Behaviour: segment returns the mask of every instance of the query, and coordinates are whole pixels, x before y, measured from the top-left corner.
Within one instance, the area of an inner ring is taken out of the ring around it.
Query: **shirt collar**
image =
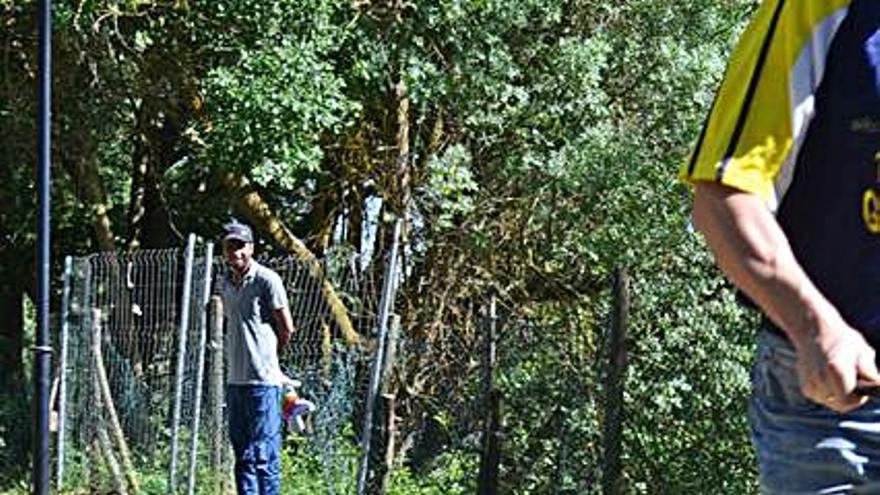
[[[240,285],[247,281],[253,279],[255,275],[257,264],[258,264],[255,260],[251,259],[247,269],[243,275],[240,281]],[[227,280],[235,286],[234,271],[230,269],[227,274]]]

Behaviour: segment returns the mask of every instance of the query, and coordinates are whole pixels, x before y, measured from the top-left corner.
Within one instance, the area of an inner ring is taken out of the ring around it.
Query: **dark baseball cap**
[[[251,228],[249,226],[237,221],[232,221],[224,226],[224,240],[229,240],[233,239],[248,243],[253,243],[253,236]]]

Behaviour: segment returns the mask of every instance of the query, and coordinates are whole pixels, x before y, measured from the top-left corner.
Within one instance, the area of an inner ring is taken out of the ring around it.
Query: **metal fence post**
[[[384,455],[384,464],[381,468],[381,475],[378,486],[379,493],[386,493],[389,485],[394,464],[396,444],[395,439],[397,432],[396,424],[397,420],[395,412],[396,396],[390,392],[390,386],[397,350],[401,327],[400,316],[395,314],[389,318],[389,333],[387,338],[385,355],[381,378],[380,392],[382,401],[380,411],[384,411],[385,415],[382,419],[384,426]]]
[[[85,265],[83,269],[83,289],[82,302],[80,310],[82,317],[77,338],[80,355],[76,357],[80,363],[85,359],[87,370],[86,379],[77,376],[78,388],[84,389],[81,393],[86,395],[88,401],[94,395],[96,369],[95,360],[91,358],[91,336],[93,328],[92,311],[93,299],[92,295],[93,283],[93,264],[94,256],[85,257]],[[92,439],[97,437],[98,421],[96,407],[86,408],[83,421],[85,436]],[[82,346],[86,346],[85,356],[83,356]],[[87,476],[92,477],[91,470]],[[83,436],[82,431],[79,436]]]
[[[477,493],[481,495],[497,494],[498,479],[501,457],[501,405],[502,399],[500,391],[496,389],[494,380],[497,363],[497,351],[496,347],[498,331],[497,324],[497,299],[494,293],[490,296],[489,319],[484,338],[483,361],[483,397],[486,407],[483,420],[483,434],[480,463],[478,474],[478,482]]]
[[[60,340],[59,373],[58,408],[57,441],[56,486],[60,492],[63,487],[64,466],[65,458],[66,405],[67,383],[67,358],[69,339],[70,288],[72,272],[72,256],[66,256],[64,260],[63,289],[62,294]]]
[[[362,433],[362,456],[359,470],[357,494],[363,495],[365,489],[368,469],[374,404],[380,385],[385,343],[387,332],[389,315],[392,307],[396,287],[397,261],[402,224],[402,220],[398,219],[394,226],[392,246],[384,277],[382,298],[380,304],[377,344],[371,375],[371,379],[365,409]]]
[[[210,296],[213,260],[213,243],[208,242],[205,251],[205,261],[203,295],[199,311],[199,339],[197,350],[198,355],[196,373],[194,408],[190,449],[190,465],[187,492],[190,495],[194,493],[195,487],[197,447],[202,397],[202,386],[204,378],[204,369],[207,326],[207,312]]]
[[[195,244],[196,238],[195,234],[189,234],[185,257],[184,276],[178,342],[178,349],[175,379],[175,389],[172,422],[171,460],[169,471],[169,480],[167,493],[174,493],[176,489],[176,477],[178,450],[178,431],[180,422],[182,395],[183,377],[185,368],[187,337],[189,322],[191,287]]]

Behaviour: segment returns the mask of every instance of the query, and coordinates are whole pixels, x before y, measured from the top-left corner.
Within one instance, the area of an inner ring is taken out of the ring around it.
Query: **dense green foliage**
[[[625,384],[623,465],[628,493],[748,493],[754,490],[754,465],[744,415],[754,323],[739,309],[697,237],[688,231],[688,193],[674,178],[708,110],[732,44],[757,2],[742,0],[434,0],[419,2],[306,0],[124,1],[63,2],[56,5],[53,255],[179,245],[188,230],[210,239],[231,213],[253,218],[257,209],[241,200],[245,191],[258,194],[273,216],[318,254],[333,247],[368,253],[377,261],[387,252],[390,220],[406,211],[410,219],[405,278],[397,303],[404,327],[394,381],[401,429],[390,493],[465,493],[475,488],[484,405],[479,365],[489,294],[497,294],[501,316],[495,381],[504,398],[501,485],[509,493],[598,493],[603,465],[602,432],[611,277],[615,267],[627,266],[633,280],[628,372]],[[2,63],[0,94],[0,238],[3,243],[1,304],[33,292],[30,266],[35,241],[33,196],[35,47],[34,0],[2,0],[0,4]],[[21,343],[0,352],[4,365],[20,368]],[[363,221],[377,221],[375,245],[361,231]],[[0,336],[13,342],[23,327],[7,323]],[[279,250],[283,243],[262,231],[267,251]],[[230,187],[229,175],[249,180],[247,191]],[[6,477],[15,475],[12,457],[0,461]],[[21,404],[0,409],[5,426]],[[3,425],[0,445],[11,440]]]

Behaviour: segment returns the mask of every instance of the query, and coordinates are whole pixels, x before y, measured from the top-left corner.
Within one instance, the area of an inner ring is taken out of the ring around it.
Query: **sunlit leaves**
[[[471,172],[472,158],[464,146],[457,145],[447,148],[443,154],[431,160],[428,165],[428,177],[426,183],[420,189],[423,210],[431,212],[440,228],[448,228],[452,226],[463,217],[473,213],[475,208],[474,197],[479,188]]]
[[[308,5],[280,0],[273,2],[260,2],[258,11],[251,16],[240,5],[234,10],[217,6],[221,16],[227,16],[246,33],[241,37],[228,37],[231,63],[211,68],[203,82],[208,107],[211,112],[211,127],[206,139],[209,144],[207,159],[212,167],[223,167],[247,173],[259,184],[275,183],[286,189],[294,189],[302,179],[302,172],[318,172],[323,157],[322,138],[327,135],[339,135],[360,106],[345,94],[345,81],[338,75],[332,59],[333,52],[342,35],[342,29],[332,23],[334,10],[323,1]]]

